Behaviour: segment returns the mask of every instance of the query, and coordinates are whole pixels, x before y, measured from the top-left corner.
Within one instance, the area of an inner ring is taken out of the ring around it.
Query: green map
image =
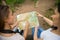
[[[21,30],[25,28],[26,22],[27,20],[30,24],[30,28],[34,27],[38,25],[39,25],[38,17],[37,16],[37,12],[34,11],[30,12],[24,13],[17,15],[17,21],[21,20],[25,20],[18,23],[20,24],[18,25],[20,29]]]

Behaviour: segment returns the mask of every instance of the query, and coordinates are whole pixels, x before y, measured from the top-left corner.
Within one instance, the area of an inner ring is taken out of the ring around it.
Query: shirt
[[[23,36],[22,37],[19,33],[15,33],[17,34],[10,36],[12,37],[8,37],[2,36],[0,34],[0,40],[25,40]]]
[[[51,28],[41,33],[41,38],[44,40],[60,40],[60,36],[56,34],[55,34],[52,32],[51,31],[52,29]]]

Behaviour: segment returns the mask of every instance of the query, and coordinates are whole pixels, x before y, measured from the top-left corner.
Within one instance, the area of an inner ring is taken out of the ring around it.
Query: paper
[[[26,22],[27,20],[30,24],[30,28],[34,27],[38,25],[39,25],[38,19],[37,16],[37,12],[34,11],[30,12],[24,13],[17,15],[17,21],[21,20],[25,20],[18,23],[20,24],[18,25],[21,31],[22,30],[25,28]]]

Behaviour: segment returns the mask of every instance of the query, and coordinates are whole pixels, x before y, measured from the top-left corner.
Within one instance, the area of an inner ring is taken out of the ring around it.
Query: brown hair
[[[9,14],[9,6],[4,5],[0,5],[0,30],[4,30],[5,23],[4,19],[5,21],[5,18],[8,18]]]
[[[57,7],[58,9],[59,14],[60,12],[60,3],[59,2]]]

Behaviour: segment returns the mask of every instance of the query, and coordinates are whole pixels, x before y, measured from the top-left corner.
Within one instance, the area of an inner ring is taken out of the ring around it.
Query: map
[[[37,16],[37,12],[35,11],[30,12],[24,13],[17,15],[17,21],[22,20],[24,21],[19,22],[19,25],[18,26],[20,30],[23,30],[25,28],[26,22],[27,20],[30,24],[30,28],[32,28],[38,25],[39,25],[38,17]]]

